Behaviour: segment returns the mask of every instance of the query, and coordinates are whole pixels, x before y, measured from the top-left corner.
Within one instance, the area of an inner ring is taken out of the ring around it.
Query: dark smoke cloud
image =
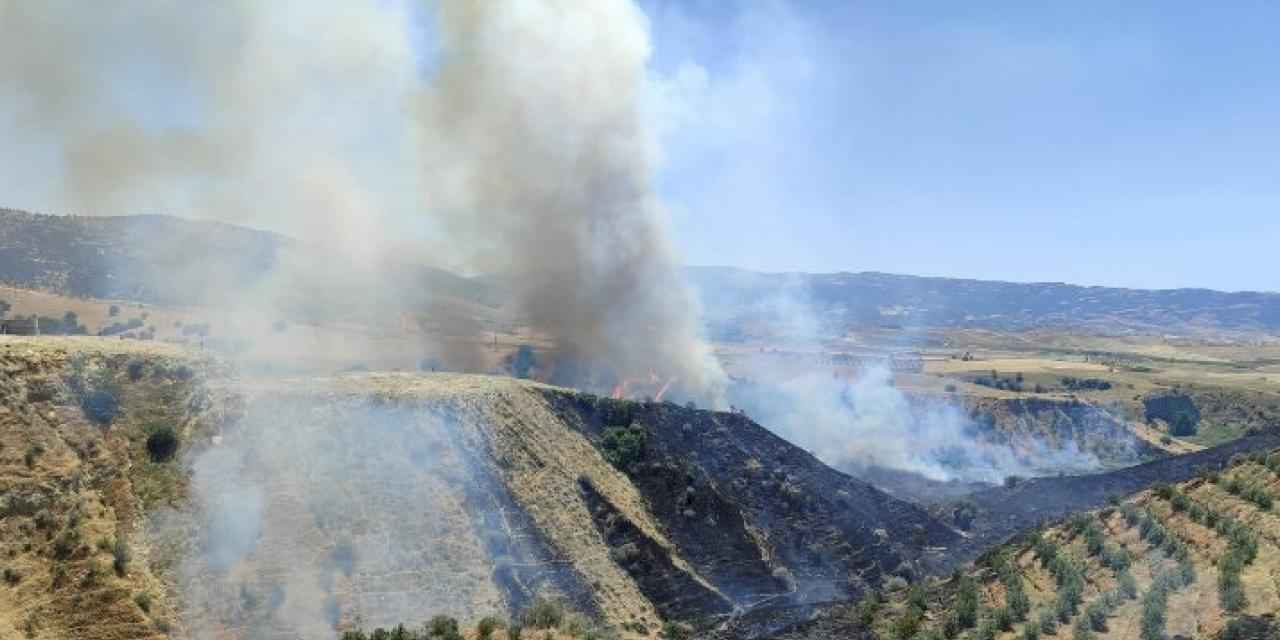
[[[445,37],[439,76],[420,102],[429,199],[456,237],[464,238],[473,264],[505,275],[529,321],[564,347],[567,361],[591,361],[604,353],[612,374],[624,377],[654,373],[679,377],[681,384],[698,391],[719,384],[719,372],[697,336],[697,307],[679,272],[652,184],[656,144],[640,111],[649,47],[644,16],[627,0],[585,3],[569,0],[508,4],[454,0],[440,3],[439,22]]]
[[[569,360],[610,376],[674,375],[693,393],[719,387],[721,376],[698,337],[695,304],[681,278],[652,185],[656,144],[641,110],[649,48],[646,19],[629,0],[485,2],[447,0],[427,6],[400,2],[229,2],[210,5],[154,0],[123,4],[0,0],[0,87],[0,133],[52,160],[50,174],[35,185],[11,185],[26,207],[101,215],[161,211],[279,230],[332,247],[352,266],[374,274],[391,269],[387,252],[465,270],[499,274],[514,290],[515,316],[562,346]],[[299,278],[294,273],[244,295],[246,308],[271,308]],[[479,335],[463,316],[445,331],[454,336]],[[438,40],[427,47],[420,35],[433,14]],[[454,362],[476,365],[474,354],[450,353]],[[422,71],[429,50],[434,71]]]

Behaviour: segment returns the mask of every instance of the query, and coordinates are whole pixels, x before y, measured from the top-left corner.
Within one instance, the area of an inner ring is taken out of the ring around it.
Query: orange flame
[[[676,377],[672,377],[666,381],[657,393],[654,398],[656,402],[661,402],[663,397],[677,379]]]
[[[673,377],[664,382],[655,372],[651,371],[647,378],[625,378],[612,388],[611,397],[615,399],[622,399],[630,397],[632,385],[651,385],[658,390],[653,397],[654,401],[660,401],[678,379]]]

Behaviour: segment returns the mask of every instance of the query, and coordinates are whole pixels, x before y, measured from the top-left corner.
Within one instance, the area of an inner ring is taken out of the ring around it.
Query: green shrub
[[[525,612],[523,616],[523,625],[535,629],[549,629],[559,627],[563,621],[565,613],[563,607],[560,603],[544,598],[537,598]]]
[[[1104,605],[1095,601],[1085,608],[1085,617],[1088,621],[1090,627],[1093,631],[1100,632],[1105,632],[1107,629],[1107,611]]]
[[[990,618],[986,618],[978,625],[974,634],[974,640],[994,640],[998,632],[997,623]]]
[[[1057,557],[1058,553],[1057,545],[1042,538],[1037,538],[1033,545],[1033,551],[1036,559],[1041,562],[1043,566],[1048,567],[1051,562]]]
[[[1046,635],[1052,635],[1056,634],[1058,623],[1056,616],[1052,612],[1046,611],[1042,611],[1039,616],[1038,621],[1041,632]]]
[[[1023,631],[1021,635],[1021,640],[1039,640],[1040,636],[1040,629],[1038,625],[1029,623],[1023,627]]]
[[[1169,427],[1169,433],[1174,436],[1185,437],[1195,435],[1197,431],[1197,427],[1193,418],[1185,413],[1179,413],[1173,422]]]
[[[972,578],[966,577],[961,580],[957,594],[954,612],[954,618],[960,631],[974,627],[977,622],[979,602],[979,596],[976,581]]]
[[[993,621],[995,626],[998,630],[1006,632],[1011,630],[1014,623],[1013,616],[1008,607],[1001,607],[994,610],[993,615]]]
[[[1118,588],[1120,593],[1126,598],[1131,600],[1136,598],[1138,594],[1138,587],[1134,576],[1127,569],[1117,574],[1117,579],[1119,584]]]
[[[1265,488],[1256,485],[1252,485],[1244,488],[1242,495],[1246,500],[1253,503],[1260,509],[1264,511],[1271,510],[1273,503],[1273,498],[1271,492]]]
[[[427,638],[439,638],[442,640],[462,640],[463,637],[460,632],[457,620],[451,617],[444,615],[436,615],[427,622]]]
[[[1089,556],[1097,556],[1101,554],[1104,548],[1104,539],[1103,532],[1097,524],[1091,522],[1085,528],[1083,532],[1083,536],[1086,542],[1086,549]]]
[[[605,459],[611,464],[619,469],[626,470],[633,464],[643,459],[647,451],[647,432],[642,426],[634,425],[625,427],[610,427],[605,429],[603,433],[602,444]]]
[[[1084,618],[1080,618],[1073,627],[1072,632],[1072,640],[1093,640],[1096,636]]]
[[[1126,550],[1117,546],[1105,546],[1102,551],[1102,561],[1103,565],[1112,570],[1118,572],[1128,569],[1131,565],[1131,557]]]
[[[666,640],[687,640],[692,637],[692,631],[687,627],[678,623],[672,622],[666,622],[663,626],[660,637]]]
[[[1195,522],[1203,524],[1204,522],[1206,513],[1204,508],[1193,502],[1189,504],[1187,511],[1190,518]]]
[[[113,561],[113,568],[117,575],[122,577],[127,574],[129,564],[131,560],[131,552],[126,542],[123,537],[118,537],[115,542],[112,549]]]
[[[149,593],[145,592],[140,592],[134,596],[134,601],[141,610],[145,613],[149,613],[151,609],[151,597]]]
[[[146,440],[146,448],[149,456],[153,462],[161,463],[172,459],[179,449],[179,438],[174,429],[168,425],[163,425],[152,429]]]
[[[1220,603],[1223,609],[1230,612],[1239,612],[1248,604],[1238,572],[1224,572],[1220,573],[1218,583]]]
[[[922,613],[917,609],[913,608],[909,608],[906,612],[895,620],[892,625],[892,636],[898,640],[911,640],[919,630],[922,622]]]
[[[962,629],[957,615],[953,612],[949,615],[944,617],[942,629],[942,636],[949,640],[958,636]]]
[[[477,626],[477,630],[479,637],[483,640],[488,640],[492,635],[493,631],[502,626],[501,622],[496,617],[488,616],[481,619]]]
[[[65,560],[70,558],[75,552],[80,543],[80,536],[79,531],[73,528],[69,528],[55,538],[52,548],[52,555],[55,560]]]
[[[29,468],[33,468],[36,462],[45,451],[44,447],[38,443],[32,443],[26,450],[24,454],[24,464]]]
[[[1019,584],[1019,588],[1011,589],[1007,594],[1006,601],[1007,609],[1015,621],[1025,621],[1030,611],[1031,603],[1023,588]]]
[[[908,589],[907,600],[908,607],[915,609],[921,612],[927,611],[928,607],[927,594],[922,584],[917,584]]]
[[[864,627],[871,627],[882,606],[877,592],[873,590],[869,590],[858,603],[856,610],[857,618]]]
[[[119,402],[114,394],[108,390],[98,389],[87,392],[81,399],[81,408],[87,418],[98,425],[108,425],[118,416],[120,409]]]
[[[1153,492],[1160,498],[1164,500],[1170,500],[1173,493],[1173,487],[1166,483],[1159,483],[1153,487]]]
[[[1000,570],[1000,579],[1006,589],[1006,600],[1004,609],[1008,612],[1014,621],[1021,622],[1025,620],[1030,610],[1030,601],[1025,592],[1022,575],[1012,566],[1005,564]]]

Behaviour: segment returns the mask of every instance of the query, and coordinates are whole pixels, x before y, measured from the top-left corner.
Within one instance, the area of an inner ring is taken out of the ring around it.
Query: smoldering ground
[[[997,484],[1009,477],[1086,473],[1101,470],[1105,464],[1056,418],[1053,427],[1063,432],[1050,435],[1022,424],[1011,437],[994,428],[991,416],[973,412],[956,399],[905,393],[896,387],[887,354],[882,363],[871,357],[855,372],[836,375],[818,358],[789,373],[765,350],[762,354],[737,356],[733,372],[739,377],[730,387],[728,401],[784,438],[812,452],[828,464],[869,478],[884,470],[917,474],[930,481]],[[716,319],[724,327],[750,326],[767,336],[768,343],[801,354],[817,354],[833,349],[830,341],[843,335],[845,325],[842,317],[828,318],[815,311],[810,292],[802,282],[795,280],[756,300],[717,302],[721,308],[742,309],[742,316]],[[1122,429],[1106,430],[1107,425],[1084,424],[1081,430],[1098,427],[1113,437],[1106,446],[1115,456],[1136,464],[1139,455],[1133,437]],[[1083,408],[1077,422],[1108,422],[1104,412]],[[909,347],[913,331],[904,331],[907,341],[894,348]]]

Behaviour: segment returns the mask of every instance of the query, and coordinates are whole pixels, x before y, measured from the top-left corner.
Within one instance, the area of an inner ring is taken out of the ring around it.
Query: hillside
[[[699,293],[715,335],[723,339],[742,339],[759,326],[795,322],[787,316],[800,306],[810,309],[815,321],[830,335],[841,335],[846,327],[959,327],[1017,331],[1049,327],[1090,329],[1110,334],[1159,330],[1185,331],[1193,329],[1274,332],[1280,329],[1280,293],[1237,292],[1231,293],[1200,289],[1148,290],[1079,286],[1060,283],[1020,283],[886,274],[882,273],[784,274],[760,273],[724,267],[691,267],[686,272]]]
[[[319,247],[308,246],[279,234],[223,223],[192,220],[162,215],[99,217],[45,215],[0,208],[0,282],[14,286],[41,289],[73,296],[174,305],[219,304],[245,296],[259,287],[278,286],[280,293],[295,296],[286,302],[298,313],[331,307],[387,304],[369,289],[370,278],[396,277],[396,282],[384,282],[382,289],[403,292],[428,291],[434,296],[482,306],[493,305],[498,301],[484,285],[442,270],[406,263],[380,264],[376,274],[366,273]],[[427,308],[432,299],[420,297],[403,302],[407,308]],[[320,272],[326,282],[314,282],[312,271]]]
[[[707,322],[715,338],[732,341],[753,335],[766,326],[795,321],[785,316],[802,304],[824,330],[839,336],[849,327],[981,328],[1006,331],[1067,327],[1109,333],[1167,331],[1280,331],[1280,293],[1224,292],[1200,289],[1146,290],[1080,286],[1057,283],[1016,283],[873,273],[772,274],[717,267],[689,267],[685,272],[700,294]],[[158,215],[107,217],[51,216],[0,208],[0,281],[14,286],[45,289],[76,296],[171,304],[221,301],[282,274],[292,287],[306,279],[298,268],[316,268],[332,261],[322,248],[305,246],[282,235],[237,226]],[[425,291],[435,297],[464,301],[463,314],[500,305],[506,296],[501,276],[466,278],[444,271],[406,262],[380,271],[379,277],[393,276],[414,287],[383,284],[379,289],[398,292]],[[363,274],[326,270],[330,289],[315,296],[371,296]],[[291,303],[301,310],[318,302],[299,299]],[[424,309],[430,299],[407,301]]]
[[[39,343],[0,339],[0,543],[4,583],[0,588],[0,637],[113,639],[164,637],[179,618],[180,607],[172,597],[166,577],[174,570],[171,553],[147,534],[150,516],[185,502],[188,480],[175,458],[172,441],[195,439],[219,419],[208,394],[196,381],[210,372],[213,364],[197,356],[163,345],[46,338]]]
[[[910,588],[898,582],[858,603],[833,607],[816,618],[769,637],[781,640],[832,638],[970,638],[975,640],[1061,638],[1077,640],[1109,639],[1208,638],[1225,640],[1268,639],[1280,632],[1273,614],[1280,609],[1280,541],[1273,501],[1280,489],[1280,452],[1237,456],[1208,472],[1176,484],[1163,484],[1045,526],[986,553],[977,563],[946,578],[923,582]],[[727,630],[707,637],[736,637]]]
[[[197,353],[150,343],[89,338],[2,338],[0,360],[5,367],[0,462],[7,585],[0,586],[0,635],[36,638],[217,637],[329,637],[336,629],[422,620],[443,613],[473,624],[487,614],[507,619],[549,597],[588,620],[648,638],[673,621],[701,626],[740,610],[853,598],[890,576],[915,580],[957,536],[922,510],[835,471],[740,415],[605,399],[509,378],[454,374],[355,374],[333,378],[245,380]]]

